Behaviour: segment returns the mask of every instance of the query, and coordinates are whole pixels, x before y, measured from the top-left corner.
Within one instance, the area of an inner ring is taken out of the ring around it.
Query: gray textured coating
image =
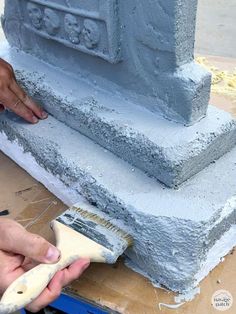
[[[229,114],[210,106],[207,117],[196,124],[187,128],[177,123],[160,118],[143,108],[136,106],[124,99],[121,95],[102,91],[98,89],[92,89],[90,85],[80,77],[75,80],[73,76],[46,64],[24,53],[18,52],[13,49],[5,49],[1,48],[0,52],[13,66],[16,72],[16,76],[23,87],[56,118],[82,133],[112,152],[170,187],[176,186],[200,171],[227,152],[236,144],[236,122]]]
[[[4,151],[21,163],[16,154],[27,156],[28,163],[22,163],[26,170],[31,167],[45,174],[39,178],[44,184],[49,176],[54,183],[71,195],[85,198],[99,209],[117,221],[134,239],[134,246],[126,252],[129,260],[149,278],[173,290],[181,292],[198,284],[199,278],[198,274],[211,249],[236,222],[236,178],[235,149],[213,163],[236,144],[235,123],[229,115],[211,107],[206,118],[210,89],[210,75],[193,61],[194,35],[197,0],[77,0],[7,0],[2,21],[4,30],[10,45],[18,48],[22,52],[6,51],[6,56],[16,69],[18,77],[23,85],[54,116],[34,126],[25,123],[9,114],[0,117],[0,134]],[[138,169],[144,170],[166,184],[162,184]],[[178,189],[168,189],[166,185],[173,186],[181,184]],[[180,124],[160,118],[161,115]],[[24,155],[19,147],[29,154]],[[183,125],[194,125],[187,128]],[[112,152],[123,158],[116,157]]]
[[[210,74],[193,62],[196,9],[197,11],[197,0],[134,0],[130,1],[122,0],[103,0],[77,1],[52,0],[48,1],[40,0],[10,0],[6,2],[3,26],[7,38],[10,44],[30,53],[47,62],[89,80],[92,86],[115,92],[120,91],[124,96],[137,105],[141,105],[156,113],[185,124],[192,124],[205,116],[210,94]],[[69,13],[73,22],[68,33],[67,17]]]
[[[208,251],[214,244],[236,221],[236,203],[228,204],[229,200],[236,194],[236,149],[233,150],[190,180],[185,182],[179,189],[173,190],[165,187],[153,179],[149,178],[137,169],[133,169],[129,164],[123,161],[82,135],[51,117],[37,125],[32,126],[22,122],[19,118],[9,119],[9,114],[1,116],[0,128],[7,136],[10,142],[17,139],[26,152],[30,152],[42,167],[57,177],[68,186],[76,190],[109,216],[123,221],[127,230],[134,238],[134,247],[125,253],[142,271],[154,281],[158,282],[175,291],[183,291],[197,284],[193,276],[201,269],[201,264],[206,258]]]

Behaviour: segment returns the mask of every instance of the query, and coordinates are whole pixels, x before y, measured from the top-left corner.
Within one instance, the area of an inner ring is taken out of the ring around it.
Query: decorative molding
[[[33,0],[23,0],[21,3],[21,12],[24,22],[24,26],[29,30],[35,33],[39,36],[56,41],[66,46],[104,59],[111,63],[116,63],[120,61],[120,43],[118,23],[118,19],[117,0],[93,0],[96,4],[97,10],[88,10],[85,4],[78,4],[76,7],[71,5],[70,7],[61,4],[55,1]]]

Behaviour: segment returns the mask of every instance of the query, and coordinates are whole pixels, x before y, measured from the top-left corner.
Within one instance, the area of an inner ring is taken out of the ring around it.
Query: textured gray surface
[[[235,23],[236,17],[236,4],[235,0],[227,0],[227,6],[225,0],[199,0],[198,3],[197,16],[196,35],[195,50],[197,53],[204,54],[221,56],[230,57],[236,57],[236,41],[234,40],[236,35],[236,27]],[[4,0],[0,0],[0,13],[3,14],[4,4]],[[0,39],[4,38],[4,35],[0,27]]]
[[[176,186],[200,171],[232,148],[236,142],[236,122],[229,114],[210,106],[207,118],[203,119],[198,123],[187,128],[182,125],[158,117],[144,108],[136,106],[124,99],[121,94],[102,91],[97,88],[92,90],[90,85],[80,77],[75,81],[73,77],[26,54],[17,52],[13,49],[1,48],[0,52],[14,67],[18,80],[22,85],[39,103],[43,104],[46,110],[59,120],[82,133],[112,152],[169,186]]]
[[[169,189],[153,180],[93,142],[84,136],[73,130],[51,117],[37,125],[31,126],[16,118],[12,120],[5,115],[1,117],[0,130],[6,134],[10,142],[16,139],[26,152],[30,152],[40,165],[78,193],[78,198],[82,195],[104,212],[122,221],[126,226],[128,232],[134,237],[135,243],[133,248],[126,253],[131,259],[146,275],[173,290],[182,291],[197,284],[193,276],[200,270],[201,264],[205,259],[209,250],[214,244],[236,221],[235,211],[236,207],[235,202],[226,206],[227,202],[236,194],[236,168],[235,161],[236,153],[235,149],[207,168],[199,174],[176,190]],[[26,170],[29,164],[25,163]],[[4,152],[9,152],[2,147]],[[14,151],[10,152],[14,155]]]
[[[119,219],[135,240],[134,247],[126,253],[134,268],[142,272],[154,282],[158,282],[173,290],[183,291],[196,285],[202,277],[198,273],[204,268],[206,274],[232,246],[231,242],[222,240],[223,236],[236,222],[236,181],[235,149],[215,162],[217,158],[235,145],[235,123],[228,115],[210,107],[208,116],[189,128],[160,118],[159,114],[186,124],[194,123],[206,114],[210,84],[209,75],[192,61],[196,0],[119,1],[119,10],[114,10],[116,0],[104,1],[83,1],[84,12],[72,8],[80,3],[62,0],[42,2],[32,1],[38,4],[35,12],[26,0],[8,0],[3,24],[9,43],[61,68],[56,70],[42,62],[32,62],[33,57],[22,57],[21,68],[17,68],[16,57],[11,60],[22,83],[58,120],[52,117],[33,127],[7,115],[1,117],[0,129],[1,149],[54,192],[56,184],[59,197],[67,192],[67,200],[72,194],[76,198],[85,198],[111,217]],[[170,185],[178,184],[205,167],[209,166],[176,189],[170,189],[145,174],[130,164],[116,156],[110,150]],[[204,267],[209,252],[219,238],[225,249],[212,257],[211,267]],[[73,29],[66,24],[68,20],[73,21]],[[88,27],[92,33],[91,39],[88,33]],[[94,142],[102,144],[107,150]],[[64,121],[69,127],[57,120]],[[45,10],[42,3],[48,6]]]
[[[143,106],[156,113],[161,114],[168,118],[187,124],[193,124],[206,114],[210,91],[210,75],[193,61],[194,38],[195,32],[195,20],[197,0],[183,0],[159,1],[145,0],[122,1],[110,0],[109,2],[96,0],[82,3],[59,1],[53,0],[45,2],[47,10],[39,0],[36,13],[31,14],[31,9],[27,6],[28,0],[11,0],[6,2],[5,14],[3,24],[7,39],[13,45],[65,70],[81,75],[90,80],[92,89],[96,84],[101,88],[120,92],[133,103]],[[81,27],[80,40],[78,44],[71,43],[70,38],[65,32],[64,18],[67,13],[75,15]],[[99,35],[100,40],[96,45],[90,48],[86,47],[85,23],[87,19],[97,24],[97,28],[92,33],[95,37]],[[54,25],[55,30],[51,30],[48,25]]]

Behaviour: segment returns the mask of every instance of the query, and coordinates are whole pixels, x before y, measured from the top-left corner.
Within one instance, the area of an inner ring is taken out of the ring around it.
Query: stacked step
[[[188,127],[158,117],[152,113],[127,101],[118,93],[114,95],[92,87],[82,77],[77,79],[31,56],[7,47],[1,50],[2,55],[15,67],[18,80],[29,93],[42,104],[51,115],[48,119],[36,125],[30,125],[9,113],[0,116],[0,148],[35,177],[70,205],[83,197],[116,220],[119,219],[127,230],[134,238],[134,246],[126,253],[128,265],[144,274],[153,281],[176,291],[184,291],[194,286],[218,263],[220,258],[230,250],[235,239],[236,207],[236,161],[236,123],[229,114],[210,106],[207,117],[192,126]],[[225,241],[224,250],[218,250],[220,241]],[[216,251],[214,258],[209,263],[208,256]]]

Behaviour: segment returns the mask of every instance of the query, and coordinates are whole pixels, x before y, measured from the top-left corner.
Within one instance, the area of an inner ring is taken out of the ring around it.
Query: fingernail
[[[49,247],[49,248],[46,255],[46,259],[50,262],[57,262],[59,260],[60,256],[60,252],[57,248],[53,247]]]
[[[32,119],[33,123],[37,123],[38,121],[38,120],[34,115]]]
[[[48,113],[44,111],[42,111],[42,118],[45,119],[48,117]]]

